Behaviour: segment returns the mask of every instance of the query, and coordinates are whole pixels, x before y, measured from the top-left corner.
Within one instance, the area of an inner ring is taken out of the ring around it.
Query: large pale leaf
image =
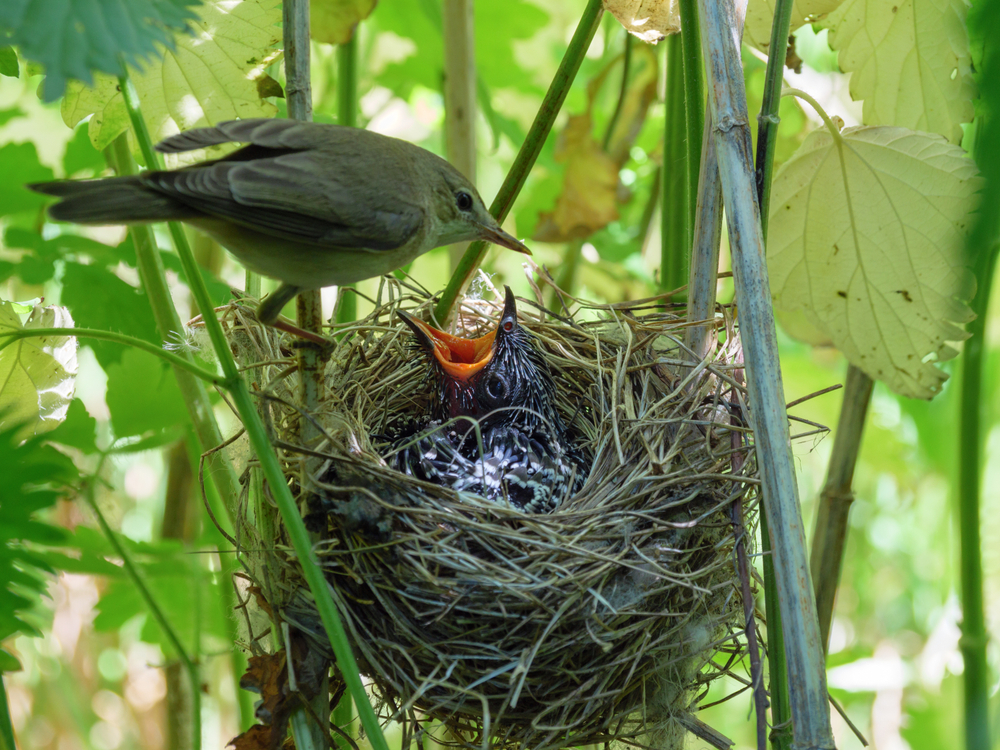
[[[75,389],[75,377],[77,370],[77,342],[75,338],[46,336],[20,339],[0,350],[0,428],[25,422],[29,433],[37,434],[54,428],[64,419]],[[0,344],[6,343],[4,334],[26,328],[73,327],[73,322],[67,308],[35,306],[24,326],[10,301],[0,302]]]
[[[775,0],[749,0],[745,24],[744,41],[769,55],[770,38],[773,20]],[[789,31],[794,31],[804,25],[822,19],[840,4],[841,0],[795,0],[793,7]],[[780,52],[784,56],[784,49]]]
[[[893,125],[941,134],[955,144],[962,138],[961,124],[972,121],[974,92],[966,20],[968,3],[962,0],[846,0],[824,23],[830,30],[830,46],[839,52],[840,67],[851,74],[850,91],[853,98],[864,101],[863,120],[866,125]]]
[[[930,399],[948,376],[933,364],[956,355],[949,343],[968,337],[958,325],[973,318],[967,302],[974,289],[974,280],[963,264],[963,244],[982,183],[974,164],[961,149],[936,135],[888,127],[849,128],[835,137],[826,129],[815,131],[774,177],[768,240],[768,262],[773,296],[778,313],[798,315],[828,336],[853,364],[901,395]]]
[[[175,50],[165,52],[163,59],[140,72],[131,69],[130,74],[140,97],[143,115],[154,141],[184,130],[232,119],[273,116],[277,109],[263,98],[277,93],[274,82],[264,74],[264,69],[279,56],[281,8],[279,0],[215,0],[200,7],[192,36],[177,36]],[[94,146],[102,150],[129,127],[128,118],[116,78],[98,75],[93,88],[71,83],[62,104],[63,119],[71,128],[92,113],[87,131]],[[195,156],[184,158],[173,156],[165,160],[171,166],[191,161]]]

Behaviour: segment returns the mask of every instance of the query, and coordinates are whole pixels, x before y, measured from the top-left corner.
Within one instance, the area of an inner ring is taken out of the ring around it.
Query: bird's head
[[[515,297],[507,286],[504,306],[497,328],[484,336],[472,339],[454,336],[434,328],[401,311],[400,315],[414,332],[419,347],[429,356],[436,378],[440,397],[438,418],[446,419],[461,416],[477,418],[482,423],[504,423],[532,427],[542,422],[559,419],[554,410],[554,386],[548,366],[538,350],[531,334],[518,323]]]
[[[484,202],[471,182],[447,162],[439,160],[438,168],[432,172],[433,206],[436,229],[435,247],[466,241],[484,240],[530,256],[531,252],[526,246],[511,235],[504,231],[486,207]]]

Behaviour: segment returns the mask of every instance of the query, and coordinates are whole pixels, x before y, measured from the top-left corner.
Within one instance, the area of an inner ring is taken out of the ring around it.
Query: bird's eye
[[[473,197],[466,191],[463,190],[456,193],[456,205],[460,211],[465,212],[471,210],[473,203]]]
[[[510,333],[514,330],[515,324],[515,320],[512,318],[508,318],[503,321],[502,326],[504,333]]]
[[[488,398],[495,402],[501,401],[507,395],[507,383],[500,375],[491,374],[485,384],[485,391]]]

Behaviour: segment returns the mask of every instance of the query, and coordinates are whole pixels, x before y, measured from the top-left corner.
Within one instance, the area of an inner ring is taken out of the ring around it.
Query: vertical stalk
[[[763,498],[767,514],[781,611],[789,680],[795,689],[790,694],[795,743],[803,749],[834,748],[829,715],[823,655],[809,570],[785,407],[776,334],[756,192],[743,73],[738,45],[739,35],[732,3],[699,0],[702,39],[709,83],[710,102],[728,223],[745,356],[750,414],[761,469]]]
[[[787,44],[793,0],[777,0],[774,12],[761,111],[758,115],[758,138],[754,176],[762,235],[766,240],[769,214],[769,202],[774,160],[774,144],[777,136],[778,116],[784,59],[783,52]],[[765,583],[765,602],[771,639],[769,651],[769,669],[772,698],[772,723],[777,727],[791,727],[791,710],[789,696],[789,675],[785,659],[784,640],[780,631],[780,602],[769,538],[765,538],[767,526],[767,506],[762,504],[761,519],[763,544],[766,556],[763,568]],[[787,728],[774,732],[772,744],[777,750],[787,750],[791,742],[791,733]],[[826,639],[820,636],[820,646],[825,654]],[[777,625],[772,624],[772,617],[776,617]]]
[[[448,161],[475,185],[476,179],[476,73],[474,23],[474,0],[442,0],[442,23],[444,59],[445,148]],[[456,269],[470,243],[466,242],[450,246],[449,253],[452,270]]]
[[[160,338],[164,341],[170,340],[184,329],[175,308],[166,281],[163,265],[151,228],[147,225],[135,225],[128,228],[136,249],[137,268],[142,285],[149,299]],[[204,383],[196,377],[174,366],[174,373],[190,418],[203,452],[220,444],[222,439]],[[221,452],[215,452],[209,459],[210,474],[226,503],[227,510],[232,518],[237,495],[238,482],[233,468],[224,458]],[[124,136],[118,137],[105,152],[109,165],[118,175],[133,175],[138,172]],[[191,353],[182,347],[176,354],[193,363]],[[126,89],[126,79],[120,79],[120,85]],[[196,266],[195,271],[201,281],[200,272]],[[189,284],[194,284],[189,275]]]
[[[692,246],[692,233],[695,222],[695,197],[698,191],[699,170],[704,122],[704,94],[697,0],[680,0],[679,7],[681,22],[681,42],[683,63],[684,85],[686,149],[685,159],[687,182],[687,226],[686,247],[688,251]]]
[[[776,0],[765,77],[765,84],[761,110],[758,116],[758,131],[755,176],[756,187],[760,210],[762,230],[766,238],[769,214],[769,204],[776,138],[779,124],[778,108],[780,102],[786,49],[788,41],[793,0]]]
[[[343,126],[357,127],[357,42],[359,30],[357,27],[350,40],[338,46],[337,51],[337,102],[338,108],[337,123]],[[357,295],[350,291],[342,288],[338,290],[339,298],[336,310],[336,323],[354,322],[357,318]]]
[[[0,672],[0,750],[16,750],[16,743],[11,718],[10,708],[4,681],[4,673]]]
[[[827,477],[821,494],[814,530],[811,554],[811,574],[815,589],[821,640],[825,651],[829,648],[829,636],[836,593],[841,572],[846,544],[849,511],[854,499],[852,488],[853,478],[874,382],[859,369],[850,364],[848,370],[842,405],[829,462]]]
[[[360,719],[374,750],[389,750],[361,679],[355,658],[335,604],[328,593],[328,585],[314,552],[310,538],[248,389],[233,358],[222,326],[214,315],[204,315],[204,323],[225,378],[223,383],[243,424],[252,450],[260,464],[261,471],[284,523],[288,539],[302,567],[303,577],[315,601],[320,618],[350,692],[359,710]],[[211,310],[211,302],[206,285],[200,274],[182,227],[178,222],[169,222],[168,227],[183,268],[191,286],[191,292],[200,309]],[[150,168],[159,168],[159,161],[139,110],[138,97],[127,78],[120,79],[124,100],[137,141]]]
[[[664,125],[663,160],[661,198],[661,255],[660,288],[664,290],[678,289],[687,282],[687,257],[690,251],[689,232],[687,227],[688,207],[684,140],[686,131],[684,100],[683,53],[681,40],[677,34],[665,39],[666,56],[665,120]]]
[[[771,743],[773,750],[789,750],[792,746],[792,731],[787,669],[779,593],[777,589],[770,535],[768,527],[767,514],[762,511],[760,515],[761,543],[762,543],[765,604],[765,615],[767,622],[767,658],[768,664],[772,722]]]
[[[505,180],[490,207],[491,214],[501,223],[506,217],[540,152],[599,25],[603,10],[602,0],[589,0],[569,45],[522,146]],[[444,325],[450,317],[458,299],[474,276],[487,251],[487,242],[472,243],[453,274],[434,312],[439,325]]]
[[[988,704],[990,678],[987,654],[988,635],[985,623],[980,523],[981,511],[980,505],[983,434],[982,427],[982,375],[985,362],[985,331],[998,253],[995,237],[991,245],[980,249],[975,273],[980,287],[972,303],[976,317],[969,327],[971,337],[965,342],[961,374],[962,389],[959,440],[959,517],[962,614],[960,648],[963,658],[965,733],[965,747],[971,750],[992,748]]]

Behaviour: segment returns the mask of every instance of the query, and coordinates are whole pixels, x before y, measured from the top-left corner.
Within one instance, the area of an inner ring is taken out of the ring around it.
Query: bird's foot
[[[323,354],[328,354],[336,345],[335,341],[326,338],[314,332],[301,328],[283,320],[279,319],[270,325],[275,328],[303,339],[303,341],[297,343],[300,347],[313,346],[317,347]]]

